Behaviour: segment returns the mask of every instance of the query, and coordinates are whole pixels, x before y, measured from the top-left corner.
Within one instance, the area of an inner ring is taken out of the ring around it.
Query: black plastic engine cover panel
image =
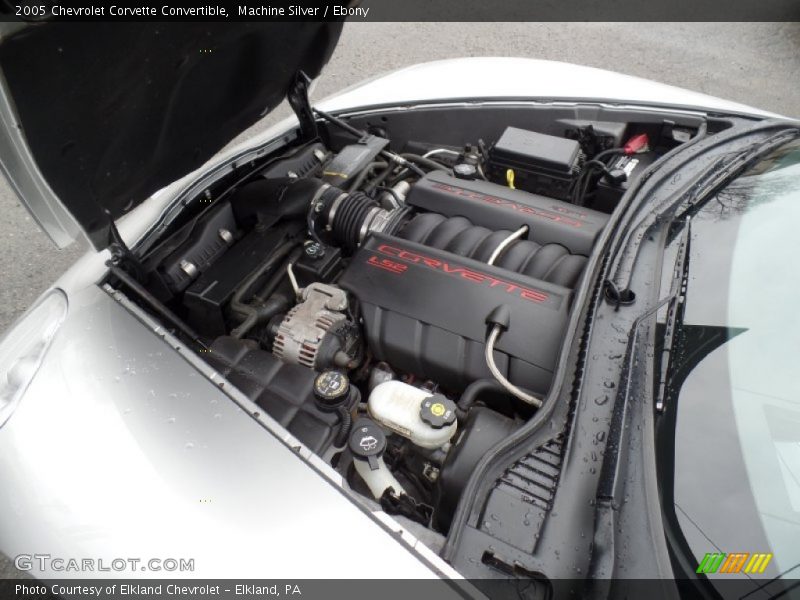
[[[438,382],[448,390],[458,391],[475,379],[491,377],[483,355],[487,327],[484,319],[497,306],[506,304],[511,312],[510,329],[502,334],[496,346],[495,359],[499,369],[513,382],[536,393],[544,393],[548,390],[568,315],[570,292],[567,288],[534,279],[448,252],[389,236],[373,234],[356,254],[338,283],[358,298],[364,318],[364,324],[370,348],[375,358],[389,363],[396,369]]]
[[[317,372],[301,366],[283,363],[269,352],[259,349],[256,342],[228,337],[219,337],[214,342],[207,357],[208,362],[212,365],[238,389],[256,403],[312,451],[320,455],[330,447],[338,428],[338,416],[334,413],[321,411],[314,402],[313,385]]]
[[[408,196],[407,204],[448,216],[464,216],[474,224],[493,230],[505,229],[514,231],[523,225],[528,225],[530,229],[527,238],[540,244],[559,243],[575,254],[589,255],[596,239],[608,220],[608,216],[602,213],[554,199],[480,180],[461,180],[441,171],[432,171],[415,183]]]
[[[225,317],[225,310],[238,287],[263,265],[277,248],[291,236],[300,231],[301,227],[288,224],[280,229],[271,229],[264,231],[253,230],[237,242],[187,288],[184,297],[184,303],[188,310],[187,320],[192,327],[202,334],[210,336],[223,335],[227,329]],[[255,290],[274,272],[269,271],[250,289]]]
[[[401,238],[486,263],[496,249],[512,232],[508,230],[493,231],[473,224],[464,217],[445,217],[437,213],[419,213],[395,234]],[[587,261],[585,256],[572,254],[561,244],[539,244],[527,239],[520,239],[511,243],[495,261],[496,266],[537,280],[541,280],[572,289],[576,286]]]

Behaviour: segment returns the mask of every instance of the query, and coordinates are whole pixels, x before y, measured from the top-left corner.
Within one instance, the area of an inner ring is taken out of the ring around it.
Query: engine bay
[[[225,181],[195,198],[188,212],[138,258],[135,276],[118,275],[116,283],[141,292],[184,337],[203,346],[202,359],[308,448],[339,472],[359,501],[396,516],[436,549],[447,534],[461,494],[480,457],[526,422],[545,401],[556,369],[574,292],[606,223],[630,185],[659,157],[697,134],[699,120],[686,117],[684,124],[657,118],[552,119],[524,127],[520,116],[486,119],[453,135],[439,134],[448,124],[411,123],[409,113],[388,124],[385,117],[367,115],[345,120],[319,111],[321,132],[316,140],[291,142],[266,157],[237,166]]]

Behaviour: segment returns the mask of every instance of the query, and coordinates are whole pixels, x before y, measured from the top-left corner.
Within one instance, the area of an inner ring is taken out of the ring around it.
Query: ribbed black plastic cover
[[[493,230],[505,229],[513,231],[526,224],[530,229],[527,238],[539,244],[557,243],[562,245],[574,254],[589,255],[596,239],[608,220],[608,215],[552,198],[506,187],[482,180],[462,180],[440,171],[433,171],[415,183],[407,199],[409,205],[450,217],[459,216],[466,217],[474,224]]]
[[[506,304],[512,313],[510,328],[500,337],[495,355],[498,367],[511,381],[536,393],[544,393],[548,390],[568,315],[570,292],[567,288],[534,279],[448,252],[425,246],[395,237],[373,234],[357,253],[339,281],[339,285],[355,295],[360,303],[369,345],[375,359],[388,362],[395,369],[438,382],[448,390],[459,391],[474,379],[492,377],[484,359],[485,317],[498,306]]]
[[[219,337],[214,342],[206,359],[232,384],[256,403],[312,451],[320,454],[330,447],[338,427],[338,417],[335,413],[320,411],[314,400],[313,388],[317,372],[301,366],[284,363],[268,352],[259,349],[254,342],[227,337]]]

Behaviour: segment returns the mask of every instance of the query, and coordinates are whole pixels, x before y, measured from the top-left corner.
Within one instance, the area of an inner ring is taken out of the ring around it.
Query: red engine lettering
[[[507,293],[516,294],[523,299],[539,303],[545,302],[549,296],[543,292],[522,287],[514,283],[496,278],[488,274],[457,265],[452,265],[446,262],[385,244],[378,246],[377,252],[414,264],[421,264],[433,270],[464,279],[473,283],[480,284],[484,283],[493,288],[497,287]],[[408,269],[407,265],[373,255],[366,261],[369,265],[387,270],[396,273],[403,273]]]
[[[402,273],[409,269],[407,265],[373,255],[368,259],[367,264],[379,268],[395,273]]]

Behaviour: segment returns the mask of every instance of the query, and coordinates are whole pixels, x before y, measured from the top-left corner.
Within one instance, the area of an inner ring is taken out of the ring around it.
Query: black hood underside
[[[109,218],[118,218],[155,192],[203,164],[231,140],[283,101],[298,69],[314,79],[332,54],[341,30],[341,23],[302,23],[123,23],[101,26],[88,23],[47,23],[30,26],[4,40],[0,48],[0,64],[27,142],[42,175],[97,248],[108,245]]]

